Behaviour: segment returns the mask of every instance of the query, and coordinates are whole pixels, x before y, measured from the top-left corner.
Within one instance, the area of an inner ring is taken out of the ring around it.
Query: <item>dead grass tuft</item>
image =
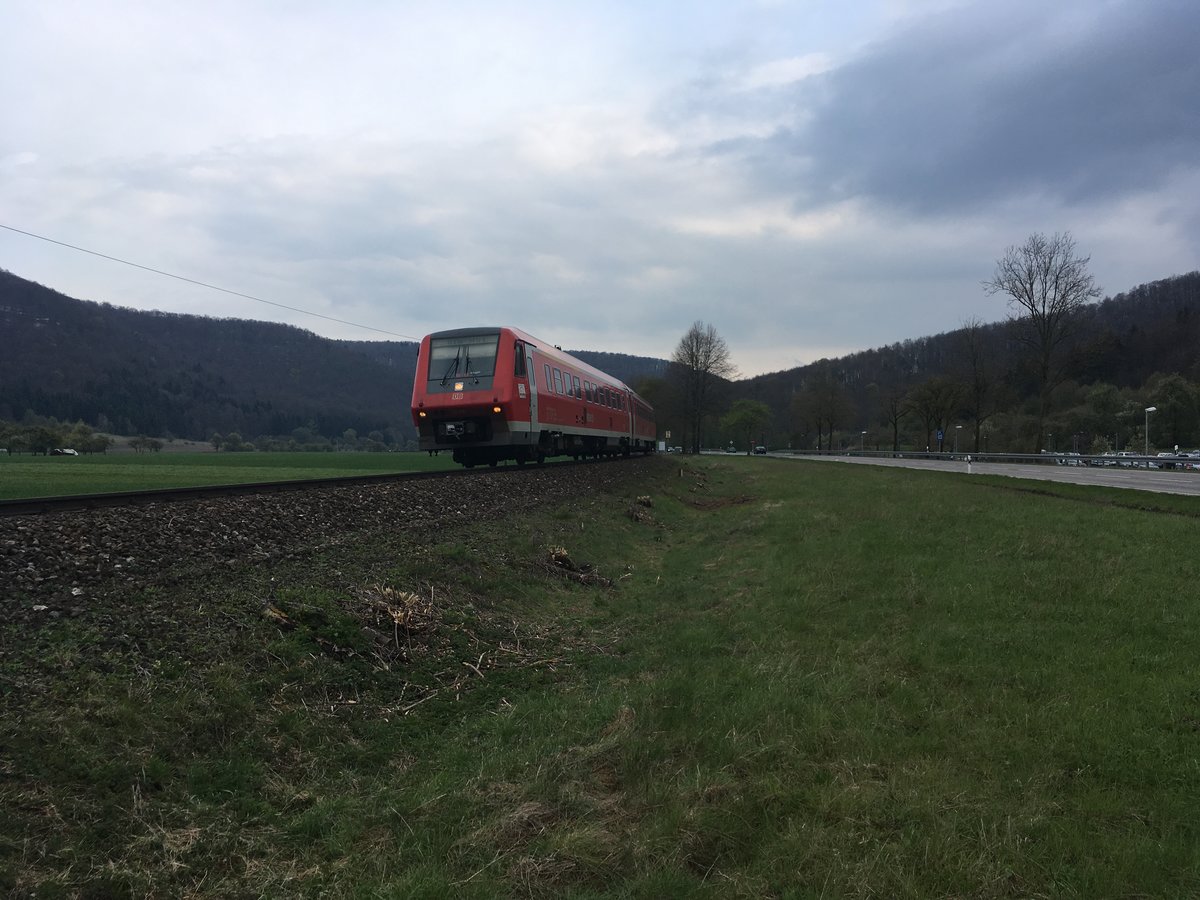
[[[441,620],[432,598],[432,590],[428,598],[413,592],[377,584],[362,588],[359,592],[359,597],[366,602],[368,611],[374,611],[374,625],[390,626],[394,629],[407,635],[436,628]]]

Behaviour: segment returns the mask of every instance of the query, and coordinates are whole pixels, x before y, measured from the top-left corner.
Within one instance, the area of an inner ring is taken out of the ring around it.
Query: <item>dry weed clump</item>
[[[555,546],[547,549],[547,569],[573,581],[588,585],[596,585],[604,587],[613,587],[613,581],[600,575],[592,565],[576,563],[570,556],[569,552],[565,547]]]
[[[372,625],[386,627],[390,625],[397,640],[400,634],[411,637],[415,633],[433,630],[441,621],[433,601],[432,590],[428,598],[416,593],[382,585],[372,585],[361,589],[358,596],[367,604],[367,611],[375,613]]]
[[[634,502],[627,507],[626,516],[635,522],[642,523],[653,524],[655,520],[652,514],[648,510],[653,507],[653,498],[647,495],[641,495],[636,498]]]

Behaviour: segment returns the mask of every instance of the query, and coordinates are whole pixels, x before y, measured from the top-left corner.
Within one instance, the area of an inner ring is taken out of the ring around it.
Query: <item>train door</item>
[[[527,377],[527,388],[529,396],[530,422],[529,439],[530,443],[536,442],[540,430],[538,423],[538,391],[536,385],[536,378],[537,372],[532,350],[534,349],[521,340],[517,348],[519,353],[523,355]]]
[[[628,453],[628,448],[633,446],[635,439],[634,404],[631,391],[624,391],[622,397],[626,406],[625,415],[626,447]]]

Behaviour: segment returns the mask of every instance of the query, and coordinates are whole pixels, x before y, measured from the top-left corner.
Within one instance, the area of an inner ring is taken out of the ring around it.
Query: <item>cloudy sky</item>
[[[479,324],[512,324],[562,346],[666,357],[693,320],[710,322],[727,341],[743,376],[957,328],[967,319],[1001,320],[1008,309],[980,288],[1004,250],[1035,232],[1071,231],[1106,294],[1200,267],[1200,5],[1193,0],[761,0],[754,2],[355,0],[207,0],[202,4],[154,0],[4,0],[0,60],[0,267],[76,297],[133,307],[292,323],[332,337],[371,339]],[[380,329],[376,333],[187,284],[16,233],[14,228],[270,301]]]

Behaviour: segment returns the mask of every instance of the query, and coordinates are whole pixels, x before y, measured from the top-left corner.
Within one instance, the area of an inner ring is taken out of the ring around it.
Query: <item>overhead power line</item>
[[[0,223],[0,228],[86,254],[212,290],[264,304],[333,322],[413,341],[421,341],[418,337],[398,333],[302,309],[218,286],[92,250]]]

